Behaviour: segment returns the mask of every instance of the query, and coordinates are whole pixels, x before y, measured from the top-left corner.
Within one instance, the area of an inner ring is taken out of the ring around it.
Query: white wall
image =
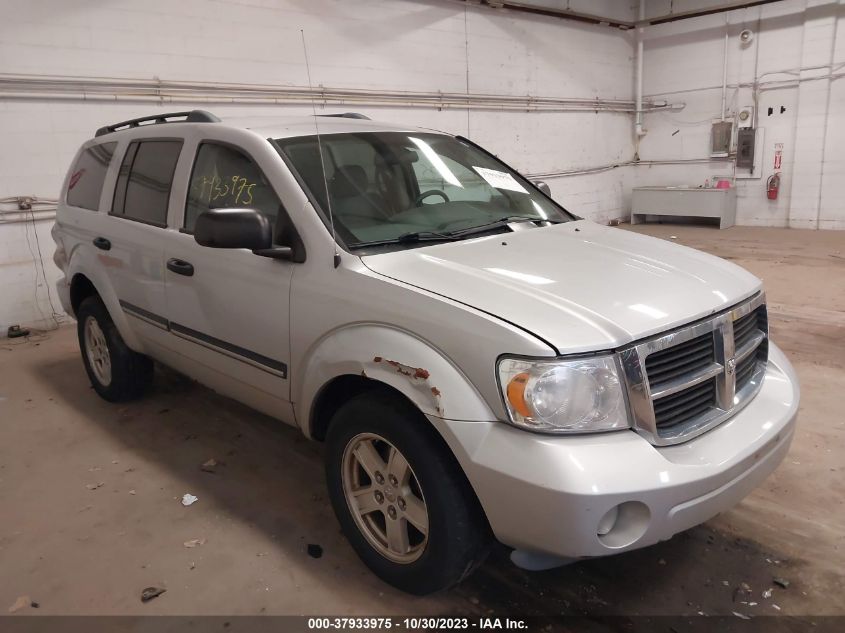
[[[313,84],[334,87],[632,99],[633,35],[613,29],[475,6],[447,0],[234,0],[173,2],[169,0],[0,0],[4,20],[0,24],[0,73],[297,85],[307,85],[300,31],[304,29],[308,42]],[[622,113],[521,113],[340,106],[330,111],[359,110],[372,117],[467,134],[525,173],[556,172],[626,159],[633,153],[630,116]],[[27,195],[55,198],[74,151],[101,125],[151,113],[186,109],[180,104],[106,103],[3,99],[0,92],[0,197]],[[23,237],[24,224],[0,225],[0,329],[14,323],[44,325],[40,312],[50,315],[45,286],[39,289],[38,310],[33,302],[34,267]],[[578,213],[602,221],[627,214],[630,185],[623,187],[624,174],[618,170],[595,175],[548,179],[558,200]],[[310,114],[310,107],[214,105],[205,107],[219,115]],[[54,281],[58,274],[52,264],[48,221],[38,225],[48,280]]]
[[[738,107],[753,104],[752,83],[759,81],[758,126],[764,129],[761,178],[738,181],[737,220],[739,224],[801,228],[845,229],[845,154],[845,10],[845,0],[787,0],[769,5],[649,27],[645,36],[645,95],[687,103],[683,111],[646,114],[644,123],[649,133],[640,141],[640,159],[690,159],[708,157],[711,120],[720,116],[724,41],[726,28],[729,35],[728,58],[728,108],[731,121]],[[701,184],[713,174],[729,175],[732,170],[728,163],[637,167],[636,184]],[[780,196],[776,202],[765,199],[766,178],[773,173],[775,143],[783,143]],[[751,45],[743,49],[737,40],[740,30],[750,28],[755,36]],[[667,11],[666,0],[648,0],[649,15]],[[674,0],[675,11],[689,9],[691,2]],[[839,79],[822,78],[832,73]]]

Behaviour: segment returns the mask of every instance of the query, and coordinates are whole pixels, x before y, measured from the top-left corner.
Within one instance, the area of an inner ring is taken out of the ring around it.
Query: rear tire
[[[442,439],[414,407],[400,397],[385,392],[370,392],[355,397],[343,405],[333,417],[326,437],[326,476],[331,502],[344,533],[363,562],[384,581],[408,593],[423,595],[455,585],[468,576],[486,558],[491,540],[490,531],[478,502],[464,474]]]
[[[82,300],[77,312],[77,325],[79,344],[86,371],[93,387],[101,397],[110,402],[118,402],[132,400],[141,396],[152,382],[153,372],[153,362],[149,357],[132,351],[124,342],[101,299],[95,295]]]

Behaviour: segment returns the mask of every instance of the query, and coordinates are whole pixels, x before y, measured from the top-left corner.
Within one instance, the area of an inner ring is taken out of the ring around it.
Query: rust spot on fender
[[[373,360],[374,362],[379,363],[383,362],[389,365],[395,369],[397,373],[416,379],[427,380],[430,376],[430,372],[423,368],[409,366],[394,360],[385,359],[380,356],[375,356]]]
[[[411,366],[379,356],[374,356],[373,363],[384,363],[395,369],[396,373],[409,378],[409,382],[417,389],[424,393],[426,397],[431,399],[431,404],[438,415],[443,417],[444,411],[441,402],[441,392],[437,387],[426,384],[431,376],[430,371],[424,368]],[[367,375],[362,370],[362,377]]]

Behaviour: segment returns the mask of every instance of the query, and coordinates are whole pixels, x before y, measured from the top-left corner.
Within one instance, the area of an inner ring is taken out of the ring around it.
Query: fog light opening
[[[616,523],[619,515],[619,505],[615,506],[603,516],[598,525],[597,532],[598,536],[605,536],[612,530]]]
[[[630,546],[640,539],[646,532],[650,521],[650,511],[644,503],[636,501],[628,501],[613,507],[602,517],[597,526],[597,537],[604,546],[614,549]]]

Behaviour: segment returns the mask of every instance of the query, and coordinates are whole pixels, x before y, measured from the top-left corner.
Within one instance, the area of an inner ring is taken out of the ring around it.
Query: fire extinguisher
[[[776,172],[767,179],[767,198],[770,200],[776,200],[778,196],[779,187],[780,183],[780,176],[779,172]]]

